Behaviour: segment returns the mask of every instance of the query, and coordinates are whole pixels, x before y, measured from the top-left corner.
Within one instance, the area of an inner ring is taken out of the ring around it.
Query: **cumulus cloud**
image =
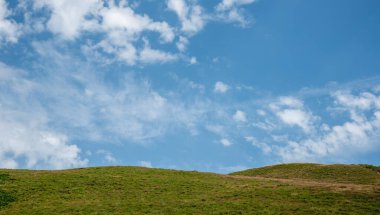
[[[300,100],[296,98],[292,97],[280,97],[277,102],[270,104],[271,109],[283,123],[293,126],[297,126],[303,129],[304,132],[308,133],[312,131],[313,127],[313,121],[315,117],[309,112],[304,109],[303,102]]]
[[[219,93],[225,93],[230,89],[229,85],[226,84],[220,81],[219,81],[215,83],[214,88],[214,92]]]
[[[181,22],[181,31],[190,35],[192,35],[202,30],[205,24],[205,16],[202,7],[194,1],[190,2],[189,4],[184,0],[168,0],[167,5],[168,9],[175,12]]]
[[[107,7],[101,9],[100,14],[104,20],[101,23],[101,27],[110,34],[114,31],[123,31],[133,39],[134,36],[144,31],[151,31],[159,33],[161,38],[165,42],[169,42],[173,41],[175,35],[172,28],[166,22],[162,21],[163,22],[154,21],[146,14],[141,15],[135,13],[132,8],[125,6],[120,5],[107,8]]]
[[[247,120],[245,112],[241,111],[242,110],[237,110],[233,116],[233,119],[237,122],[246,122]]]
[[[341,105],[352,110],[367,110],[374,107],[380,109],[380,101],[374,94],[367,92],[360,93],[360,95],[356,96],[353,95],[348,92],[343,91],[339,91],[334,93],[333,94],[333,95],[336,99],[336,103]]]
[[[47,29],[53,33],[61,35],[64,39],[75,39],[80,34],[82,30],[87,30],[93,26],[97,24],[95,20],[86,19],[85,16],[96,10],[100,2],[97,0],[81,0],[83,1],[67,0],[63,1],[59,0],[37,0],[34,4],[35,9],[40,9],[45,7],[51,10],[51,15],[50,19],[46,22]]]
[[[24,20],[17,23],[9,17],[14,14],[8,9],[5,0],[0,0],[0,42],[16,43],[21,35],[39,34],[48,32],[52,33],[51,38],[70,43],[80,43],[82,53],[88,58],[108,64],[116,61],[120,61],[132,66],[138,64],[166,63],[177,59],[190,60],[191,65],[196,63],[195,58],[188,58],[184,54],[190,42],[189,38],[201,31],[206,24],[207,20],[214,21],[225,20],[219,18],[211,19],[214,15],[207,13],[197,1],[177,0],[167,0],[166,2],[169,13],[174,12],[179,20],[179,24],[170,25],[171,20],[164,20],[154,19],[148,14],[138,12],[138,4],[127,1],[85,0],[78,2],[74,0],[38,0],[31,2],[23,1],[18,4],[18,11],[23,13]],[[231,15],[236,8],[248,3],[240,1],[232,3],[223,1],[217,6],[219,13],[229,11]],[[178,53],[172,53],[168,50],[173,46],[178,48]],[[154,47],[145,46],[145,40],[152,43]]]
[[[6,0],[0,0],[0,46],[2,42],[16,43],[21,34],[20,27],[16,22],[9,18],[12,12],[9,10],[5,1]]]
[[[46,24],[48,30],[53,33],[59,35],[64,39],[71,40],[75,39],[86,33],[98,34],[97,40],[93,38],[86,40],[91,43],[84,45],[87,54],[96,52],[98,55],[102,53],[107,54],[111,54],[130,65],[134,65],[138,62],[145,63],[162,63],[176,59],[176,56],[165,52],[161,50],[156,50],[149,47],[137,47],[137,44],[143,40],[148,40],[141,35],[146,32],[155,32],[159,34],[160,38],[160,42],[167,43],[172,42],[176,36],[173,29],[166,21],[154,21],[148,15],[136,13],[128,3],[124,1],[116,3],[112,1],[106,4],[102,1],[96,0],[87,0],[78,2],[72,1],[61,1],[55,0],[51,1],[43,0],[35,1],[35,9],[47,8],[51,11],[51,15]]]
[[[278,148],[278,154],[282,157],[284,161],[317,161],[329,157],[347,157],[354,153],[366,152],[377,146],[378,148],[378,140],[380,137],[380,107],[376,104],[380,101],[380,97],[368,92],[363,92],[356,96],[350,93],[339,91],[333,94],[336,106],[343,108],[350,113],[350,119],[341,124],[329,126],[325,125],[321,127],[321,131],[316,135],[300,140],[301,141],[288,140],[286,146]]]
[[[190,63],[192,65],[199,63],[197,62],[197,58],[195,57],[191,57],[190,60],[189,64]]]
[[[222,138],[220,141],[220,142],[222,145],[227,147],[232,145],[233,143],[229,140],[225,138]]]
[[[0,123],[1,132],[0,143],[0,166],[7,168],[16,168],[24,166],[28,168],[47,168],[58,169],[78,167],[87,165],[87,160],[80,158],[80,150],[78,146],[69,143],[67,136],[49,131],[42,123],[42,125],[34,119],[28,119],[35,121],[27,122],[21,120],[17,120],[18,115],[23,115],[22,118],[25,119],[25,113],[12,113],[2,110],[0,114],[3,120]]]

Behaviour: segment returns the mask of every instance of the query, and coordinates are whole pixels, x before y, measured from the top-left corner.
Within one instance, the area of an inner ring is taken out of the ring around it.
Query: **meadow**
[[[246,170],[226,175],[222,174],[137,167],[125,167],[121,166],[107,167],[96,167],[53,171],[49,170],[0,170],[0,214],[380,214],[380,180],[379,167],[368,165],[331,165],[309,164],[285,164]]]

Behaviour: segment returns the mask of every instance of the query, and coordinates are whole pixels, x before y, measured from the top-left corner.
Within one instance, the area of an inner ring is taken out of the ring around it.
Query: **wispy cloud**
[[[29,168],[51,168],[56,169],[69,168],[87,165],[88,160],[80,158],[80,148],[76,145],[70,143],[68,136],[61,132],[54,131],[49,125],[49,116],[39,103],[32,98],[38,89],[34,83],[26,78],[24,71],[12,68],[0,63],[0,88],[2,92],[0,95],[0,126],[0,166],[6,168],[28,167]]]
[[[284,95],[262,91],[253,86],[237,83],[223,75],[212,80],[205,80],[206,58],[216,66],[222,65],[225,57],[208,56],[203,58],[194,55],[191,44],[196,35],[205,30],[210,22],[225,22],[238,24],[246,28],[251,21],[246,7],[256,1],[250,0],[224,0],[207,4],[194,0],[170,0],[159,3],[161,15],[145,14],[139,5],[126,1],[109,1],[87,0],[77,2],[72,0],[62,1],[55,0],[19,1],[17,9],[10,8],[4,0],[0,0],[0,45],[7,51],[27,59],[22,63],[6,57],[0,63],[0,162],[2,167],[53,168],[70,168],[91,164],[91,157],[83,151],[99,155],[104,161],[112,164],[121,160],[103,145],[115,144],[121,146],[136,144],[144,146],[176,137],[181,140],[203,139],[205,146],[230,152],[239,151],[247,154],[259,151],[263,158],[272,161],[333,161],[380,148],[378,144],[380,121],[379,77],[345,84],[332,83],[320,88],[306,88]],[[182,61],[195,71],[193,74],[176,72],[183,69],[168,64],[158,69],[164,63]],[[140,4],[155,4],[151,0]]]
[[[251,4],[255,2],[255,0],[223,0],[218,4],[216,5],[215,9],[217,13],[217,18],[220,19],[224,20],[228,22],[237,23],[242,26],[245,27],[249,25],[252,22],[249,17],[248,19],[245,13],[245,10],[240,7],[242,6]]]
[[[16,43],[21,34],[20,26],[13,20],[9,17],[12,15],[12,11],[9,10],[5,1],[6,0],[0,0],[0,44],[9,42],[12,43]]]

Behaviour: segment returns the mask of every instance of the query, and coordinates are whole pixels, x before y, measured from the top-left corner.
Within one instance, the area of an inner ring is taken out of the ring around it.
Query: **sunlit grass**
[[[0,190],[13,199],[2,203],[0,214],[142,214],[146,213],[155,214],[255,214],[259,213],[310,214],[320,213],[327,214],[331,213],[354,214],[380,214],[380,189],[378,184],[358,184],[358,186],[374,186],[370,189],[356,190],[335,189],[331,187],[302,185],[272,180],[266,180],[248,177],[223,175],[190,171],[180,171],[134,167],[98,167],[92,168],[54,171],[0,170],[0,174],[4,175],[0,186]],[[364,174],[357,177],[366,177]]]

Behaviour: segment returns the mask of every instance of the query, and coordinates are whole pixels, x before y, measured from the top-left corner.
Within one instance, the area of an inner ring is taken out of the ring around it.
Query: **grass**
[[[14,201],[15,201],[15,199],[11,194],[0,189],[0,208],[7,206],[10,203]],[[1,185],[1,184],[5,183],[5,181],[9,179],[9,175],[7,174],[0,174],[0,187]]]
[[[232,175],[253,176],[258,176],[272,178],[278,178],[287,179],[291,178],[304,179],[327,182],[353,183],[358,184],[380,184],[379,178],[380,176],[378,172],[377,172],[380,168],[375,166],[369,165],[351,165],[335,164],[329,165],[306,163],[293,163],[291,164],[283,164],[258,168],[232,173]]]
[[[380,198],[379,175],[373,184],[365,175],[359,175],[365,179],[350,180],[349,183],[329,183],[335,186],[296,183],[292,181],[280,181],[264,178],[259,178],[248,176],[242,176],[241,172],[236,175],[225,175],[187,171],[180,171],[134,167],[97,167],[90,168],[54,171],[9,170],[0,170],[0,191],[11,197],[11,201],[5,201],[6,205],[0,207],[0,214],[319,214],[380,214]],[[335,189],[343,186],[351,187],[353,184],[361,189]]]

